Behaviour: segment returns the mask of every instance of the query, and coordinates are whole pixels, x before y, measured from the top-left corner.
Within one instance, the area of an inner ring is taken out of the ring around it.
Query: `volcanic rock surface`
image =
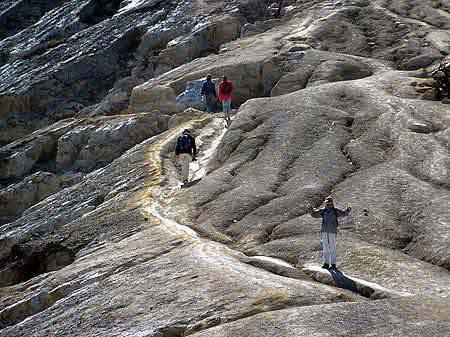
[[[0,335],[5,336],[147,336],[155,337],[208,336],[450,336],[450,106],[435,100],[431,72],[450,52],[450,5],[445,0],[284,0],[280,17],[274,17],[280,3],[267,0],[58,0],[10,0],[0,3],[0,265]],[[307,214],[311,206],[318,207],[330,193],[340,206],[352,205],[352,214],[341,220],[337,238],[338,272],[320,269],[319,221]],[[226,74],[235,84],[233,123],[226,129],[223,114],[208,114],[194,109],[202,106],[196,90],[207,73],[218,79]],[[191,184],[181,190],[178,169],[173,151],[178,135],[188,127],[198,139],[199,159],[191,164]]]

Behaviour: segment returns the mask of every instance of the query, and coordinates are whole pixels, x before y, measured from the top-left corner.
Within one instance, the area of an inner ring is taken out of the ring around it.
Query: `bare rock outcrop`
[[[130,88],[124,84],[124,78],[134,86],[158,74],[165,72],[201,56],[217,51],[223,43],[236,39],[240,36],[241,24],[245,19],[240,11],[240,4],[233,4],[217,14],[211,13],[223,5],[223,1],[215,1],[207,7],[200,6],[193,0],[174,0],[166,1],[152,0],[138,1],[102,0],[38,1],[30,3],[18,0],[9,2],[4,11],[0,11],[0,22],[4,22],[5,27],[0,34],[0,115],[2,119],[0,145],[4,145],[26,135],[35,130],[65,118],[71,117],[105,98],[106,102],[96,109],[97,114],[107,114],[118,113],[127,107]],[[14,15],[23,16],[28,10],[33,14],[23,20],[14,20]]]
[[[2,208],[0,211],[0,222],[5,223],[9,222],[14,219],[31,206],[62,189],[62,181],[57,175],[47,172],[37,172],[18,183],[10,186],[0,191],[0,197]]]
[[[57,153],[55,161],[59,168],[65,169],[70,168],[79,171],[90,171],[98,167],[101,167],[109,163],[121,154],[144,140],[160,133],[167,129],[168,121],[169,117],[161,114],[158,110],[152,113],[143,113],[136,115],[123,115],[108,117],[98,117],[90,119],[66,133],[58,139]]]
[[[445,1],[291,0],[282,1],[260,0],[135,0],[131,1],[99,0],[35,1],[9,0],[0,4],[0,135],[0,331],[1,336],[70,335],[97,336],[298,336],[447,336],[450,322],[449,188],[450,109],[433,95],[432,71],[450,51],[449,5]],[[338,271],[320,269],[319,220],[308,215],[311,206],[317,207],[331,193],[339,206],[352,205],[352,215],[341,220],[338,235]],[[209,114],[192,108],[199,95],[186,103],[179,94],[198,94],[199,83],[210,72],[215,79],[227,74],[234,84],[232,124],[225,129],[223,114]],[[187,127],[197,138],[198,160],[191,164],[191,182],[182,188],[173,149],[178,136]],[[33,11],[18,24],[11,18]]]

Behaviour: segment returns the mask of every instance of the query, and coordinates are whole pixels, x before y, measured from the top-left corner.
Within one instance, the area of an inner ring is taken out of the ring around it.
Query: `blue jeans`
[[[222,102],[223,108],[223,112],[229,114],[231,111],[231,99],[227,99],[229,100],[223,100]]]

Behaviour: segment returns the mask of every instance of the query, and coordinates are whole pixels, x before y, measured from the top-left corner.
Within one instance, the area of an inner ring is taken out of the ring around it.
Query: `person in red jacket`
[[[232,92],[234,91],[234,87],[231,81],[228,80],[227,76],[223,76],[223,80],[222,81],[219,85],[219,93],[218,97],[219,99],[222,103],[223,109],[224,114],[225,112],[225,118],[227,123],[227,127],[229,127],[231,123],[230,113],[231,111],[231,106]]]

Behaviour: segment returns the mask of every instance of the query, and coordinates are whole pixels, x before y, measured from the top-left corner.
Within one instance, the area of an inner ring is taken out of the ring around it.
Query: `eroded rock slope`
[[[449,54],[450,8],[446,1],[285,0],[281,18],[272,17],[279,5],[270,1],[215,1],[101,0],[31,1],[13,0],[0,4],[0,143],[0,290],[0,331],[3,336],[59,335],[176,337],[181,336],[366,336],[369,330],[372,336],[448,336],[450,323],[450,158],[450,106],[434,100],[430,71]],[[203,113],[179,103],[187,85],[203,78],[208,72],[217,78],[226,73],[236,85],[233,103],[237,113],[230,128],[225,130],[222,116]],[[338,262],[341,272],[333,273],[319,269],[319,222],[308,215],[309,206],[317,206],[331,193],[340,206],[352,205],[353,215],[343,220],[338,238]],[[180,190],[173,148],[179,133],[186,128],[194,130],[199,146],[199,162],[192,164],[192,187]]]

